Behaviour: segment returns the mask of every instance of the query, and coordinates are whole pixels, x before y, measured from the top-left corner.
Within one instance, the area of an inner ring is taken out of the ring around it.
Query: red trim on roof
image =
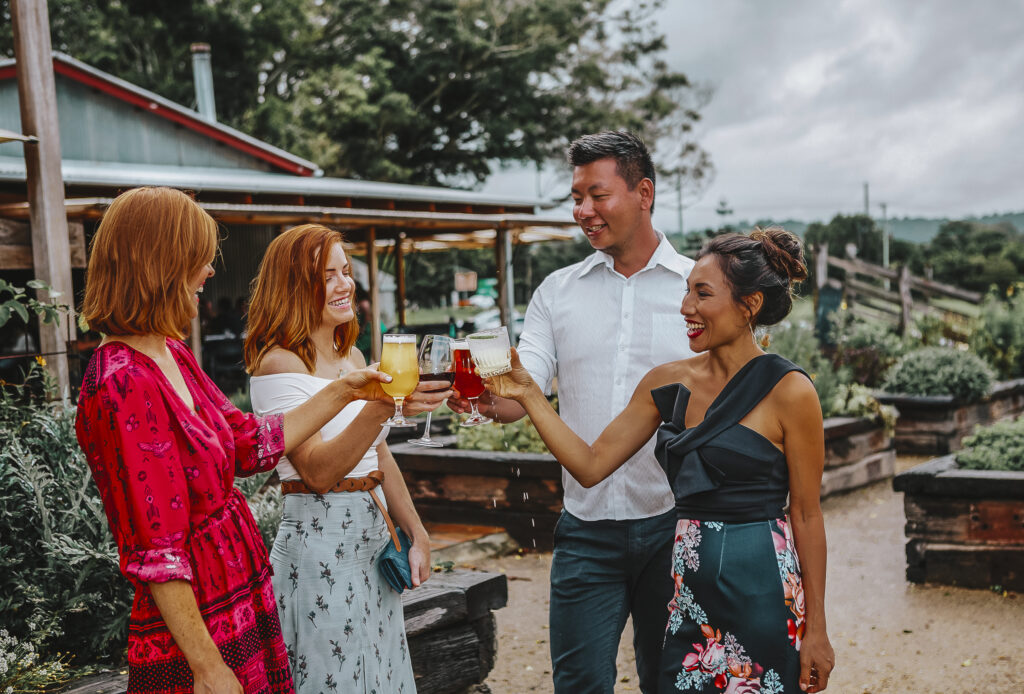
[[[137,93],[105,80],[62,61],[54,57],[54,69],[57,73],[93,88],[192,130],[273,165],[290,173],[305,176],[314,176],[313,170],[277,155],[214,127],[199,117],[192,117],[149,100]],[[16,78],[16,66],[11,65],[0,68],[0,79]]]

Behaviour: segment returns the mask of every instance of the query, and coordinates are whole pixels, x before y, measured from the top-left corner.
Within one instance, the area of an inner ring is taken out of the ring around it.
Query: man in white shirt
[[[569,426],[590,444],[625,407],[642,377],[654,366],[691,355],[680,309],[687,276],[694,262],[678,253],[652,225],[656,171],[642,139],[627,132],[604,132],[581,137],[568,147],[568,161],[574,167],[572,191],[574,216],[596,252],[580,263],[552,272],[532,295],[518,347],[520,359],[535,381],[548,393],[557,377],[560,414]],[[584,488],[563,469],[564,509],[555,529],[551,576],[550,629],[554,684],[557,694],[612,694],[616,677],[616,654],[627,617],[632,614],[636,660],[642,692],[654,694],[673,585],[670,568],[675,522],[674,499],[665,474],[654,457],[654,439],[607,479],[590,489]],[[516,402],[484,396],[481,411],[503,422],[514,421],[525,413]],[[462,412],[464,400],[452,408]]]

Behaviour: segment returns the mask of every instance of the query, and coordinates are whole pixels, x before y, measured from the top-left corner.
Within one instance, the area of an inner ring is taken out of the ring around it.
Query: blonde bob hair
[[[195,294],[191,281],[203,266],[211,262],[216,255],[218,238],[216,222],[190,197],[181,191],[164,187],[142,187],[125,191],[113,201],[103,217],[91,244],[82,314],[91,329],[109,335],[159,334],[182,340],[188,329],[195,307]]]
[[[253,286],[249,307],[244,355],[247,371],[251,374],[257,369],[264,356],[276,346],[297,354],[311,374],[315,370],[316,350],[311,334],[321,325],[326,299],[325,273],[329,254],[333,246],[344,242],[341,233],[318,224],[305,224],[286,230],[269,244]],[[335,327],[333,338],[335,351],[346,356],[358,337],[359,325],[354,316],[350,321]]]

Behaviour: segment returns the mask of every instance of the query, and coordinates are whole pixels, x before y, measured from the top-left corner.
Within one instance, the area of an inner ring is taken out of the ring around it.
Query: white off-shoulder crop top
[[[260,416],[287,412],[302,404],[330,383],[329,379],[298,373],[281,373],[262,376],[255,376],[250,378],[250,396],[254,412]],[[357,400],[346,406],[319,431],[325,442],[339,435],[355,418],[364,406],[366,401]],[[346,477],[363,477],[378,468],[377,446],[386,439],[390,428],[382,427],[381,432],[362,458]],[[281,480],[300,480],[300,476],[287,457],[281,456],[276,469]]]

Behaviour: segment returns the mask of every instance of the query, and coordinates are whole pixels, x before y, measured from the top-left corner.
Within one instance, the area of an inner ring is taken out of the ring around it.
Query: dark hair
[[[791,310],[793,301],[792,286],[807,278],[807,271],[799,238],[780,227],[773,226],[765,229],[755,228],[749,235],[737,234],[726,234],[715,237],[706,243],[696,256],[697,261],[707,255],[715,255],[724,274],[731,287],[734,300],[741,302],[747,297],[759,291],[764,297],[761,309],[752,321],[754,326],[773,325],[785,318]]]
[[[574,167],[586,165],[605,158],[613,158],[616,162],[616,173],[625,180],[630,190],[634,190],[643,178],[647,178],[656,183],[656,173],[653,161],[645,143],[638,135],[627,131],[604,131],[582,136],[572,142],[567,149],[567,158],[570,165]],[[653,198],[650,212],[654,210]]]

